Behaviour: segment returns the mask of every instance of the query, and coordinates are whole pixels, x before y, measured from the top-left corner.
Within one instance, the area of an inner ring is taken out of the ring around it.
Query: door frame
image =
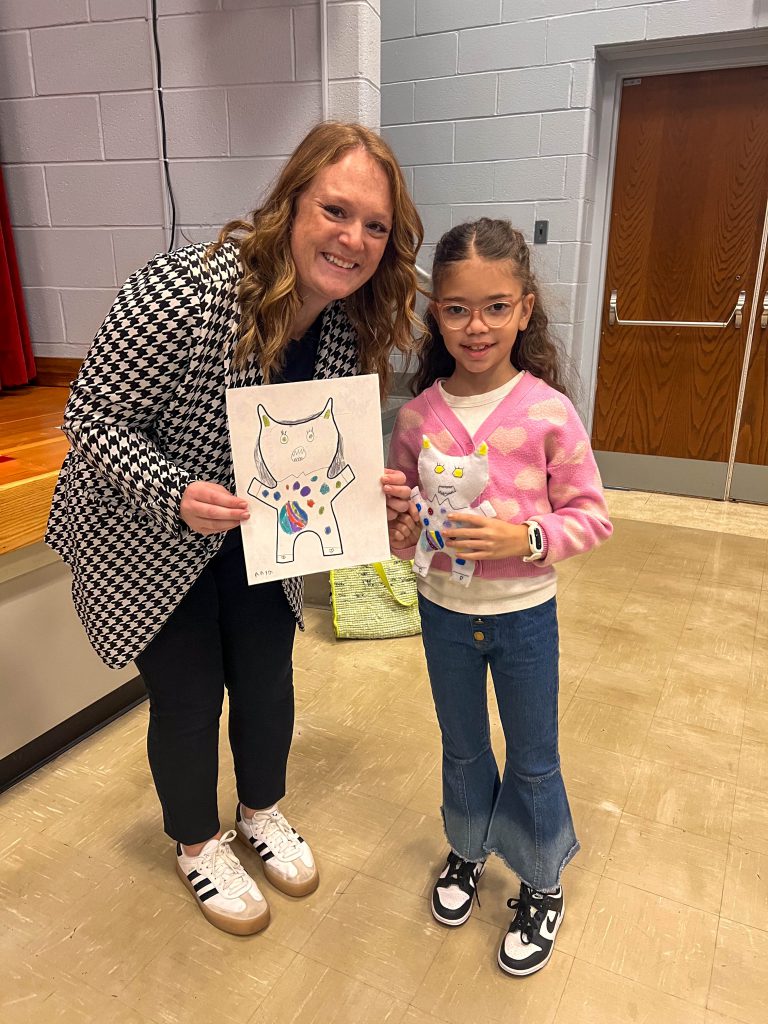
[[[586,400],[586,427],[591,436],[594,413],[603,304],[621,96],[623,79],[627,78],[768,64],[768,28],[735,33],[729,33],[601,47],[596,48],[594,97],[596,136],[596,158],[593,219],[588,241],[590,246],[582,346],[578,368]]]

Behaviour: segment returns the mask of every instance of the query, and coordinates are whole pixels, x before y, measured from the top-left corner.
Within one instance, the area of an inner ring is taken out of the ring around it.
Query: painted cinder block
[[[476,160],[485,160],[494,161],[538,155],[541,118],[539,114],[515,116],[482,118],[475,120],[458,121],[456,125],[455,146],[455,158],[457,162]]]
[[[37,163],[73,160],[102,160],[102,151],[99,126],[99,109],[97,96],[64,96],[7,100],[0,102],[0,144],[3,161],[7,163]]]
[[[163,213],[160,174],[157,162],[147,162],[50,165],[46,170],[51,218],[53,225],[82,226],[157,225],[162,222]]]
[[[37,92],[43,94],[69,94],[89,92],[111,92],[151,88],[152,82],[150,50],[146,23],[136,20],[111,23],[100,23],[33,30],[30,34]]]
[[[102,286],[114,286],[116,282],[113,260],[110,232],[102,229],[40,228],[20,228],[15,230],[14,235],[22,282],[25,287],[76,287],[81,285]]]
[[[250,11],[218,11],[214,13],[163,18],[159,22],[159,36],[163,59],[164,84],[168,88],[247,84],[259,82],[290,81],[292,77],[291,11],[287,9],[269,8]]]
[[[465,75],[415,82],[414,117],[418,121],[449,120],[488,116],[495,113],[497,78],[496,74],[480,74],[476,75]]]
[[[571,83],[571,69],[568,64],[547,67],[534,67],[499,73],[498,113],[505,114],[563,109],[569,106]]]
[[[443,163],[450,163],[453,159],[453,142],[454,126],[448,122],[436,122],[416,125],[390,126],[382,129],[382,134],[392,147],[401,163],[411,165]]]
[[[414,198],[418,204],[455,203],[489,200],[492,198],[493,180],[493,167],[486,163],[448,164],[430,166],[416,167],[414,173]]]
[[[38,226],[49,225],[50,221],[47,203],[47,195],[43,167],[35,165],[30,166],[20,165],[7,165],[2,168],[11,223],[15,226]]]
[[[459,70],[461,74],[541,65],[546,62],[547,25],[543,20],[461,31],[459,38]]]
[[[454,33],[398,39],[383,42],[381,47],[382,61],[382,83],[404,81],[442,78],[455,74],[457,70],[458,36]]]

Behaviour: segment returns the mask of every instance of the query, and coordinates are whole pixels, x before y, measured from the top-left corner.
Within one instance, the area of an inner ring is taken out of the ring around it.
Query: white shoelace
[[[282,814],[276,810],[272,810],[266,819],[258,830],[261,836],[280,860],[289,861],[297,859],[301,856],[301,848],[297,838],[292,829]]]
[[[230,847],[231,842],[235,839],[237,834],[234,830],[230,830],[221,836],[215,847],[200,855],[198,871],[205,872],[221,893],[229,897],[235,897],[243,894],[250,886],[251,880],[247,873]]]

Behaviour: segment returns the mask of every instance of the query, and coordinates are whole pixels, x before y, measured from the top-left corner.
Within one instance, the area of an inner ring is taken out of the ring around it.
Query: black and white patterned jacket
[[[207,261],[203,244],[157,256],[127,281],[90,348],[66,406],[63,429],[73,448],[64,461],[55,492],[45,540],[73,570],[73,602],[95,650],[108,666],[119,669],[136,657],[156,634],[222,543],[224,533],[208,537],[193,533],[179,517],[180,500],[187,485],[196,479],[215,481],[233,491],[234,483],[225,404],[225,388],[262,383],[260,368],[254,363],[240,372],[232,365],[239,315],[236,295],[241,269],[235,246],[228,243]],[[356,375],[359,368],[356,336],[340,302],[329,305],[323,322],[314,377],[320,378]],[[298,622],[302,624],[303,579],[287,579],[282,584]]]

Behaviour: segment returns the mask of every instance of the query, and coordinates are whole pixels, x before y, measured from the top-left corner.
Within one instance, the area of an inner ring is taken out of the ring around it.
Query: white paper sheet
[[[378,376],[360,376],[227,390],[227,404],[237,495],[249,501],[250,518],[241,525],[249,585],[390,558],[385,501],[380,481],[384,468]]]

